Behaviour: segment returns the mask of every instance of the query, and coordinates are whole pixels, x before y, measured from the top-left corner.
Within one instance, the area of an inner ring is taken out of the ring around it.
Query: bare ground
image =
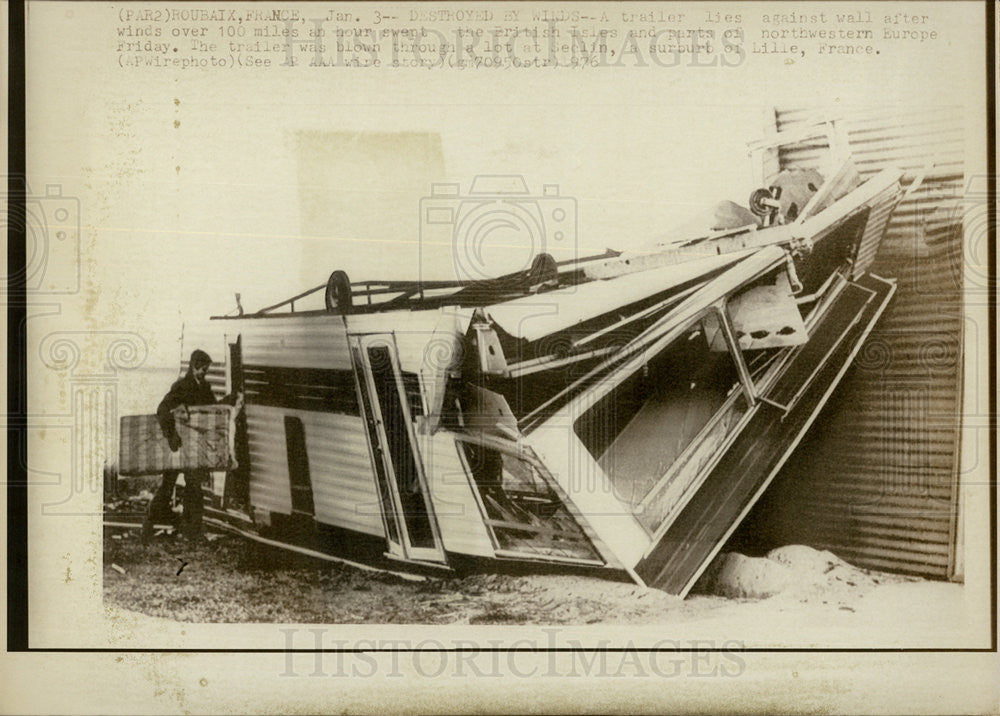
[[[431,578],[416,582],[296,555],[231,535],[210,535],[210,541],[194,546],[178,538],[160,534],[148,547],[140,543],[137,530],[106,528],[104,563],[105,604],[157,617],[189,622],[299,623],[504,624],[584,625],[594,623],[646,624],[686,621],[727,614],[734,605],[762,600],[736,597],[707,579],[702,589],[730,595],[698,594],[682,600],[660,591],[586,575],[552,574],[478,574],[462,577]],[[838,560],[800,579],[785,580],[777,599],[786,604],[813,603],[833,610],[854,611],[858,601],[880,584],[895,584],[915,580],[859,570]]]
[[[153,616],[192,622],[272,622],[454,624],[579,624],[614,621],[629,622],[691,608],[685,602],[658,591],[592,577],[572,575],[529,575],[478,574],[459,578],[429,578],[424,581],[406,581],[394,576],[302,557],[225,534],[194,548],[181,539],[160,535],[149,547],[141,544],[136,530],[109,530],[104,557],[104,603]],[[729,600],[713,597],[698,598],[725,605]]]

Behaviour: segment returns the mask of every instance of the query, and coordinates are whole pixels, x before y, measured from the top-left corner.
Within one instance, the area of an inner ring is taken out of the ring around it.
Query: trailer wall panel
[[[453,437],[447,433],[440,432],[432,436],[419,436],[422,458],[424,462],[432,505],[445,549],[450,552],[487,557],[495,556],[494,547],[483,521],[483,517],[473,492],[473,487],[459,456],[459,447]]]
[[[378,536],[385,535],[362,421],[351,416],[250,405],[246,408],[251,457],[250,490],[251,502],[255,509],[263,509],[281,514],[291,514],[291,492],[286,453],[284,421],[285,416],[298,417],[302,422],[311,479],[316,520],[321,523]]]

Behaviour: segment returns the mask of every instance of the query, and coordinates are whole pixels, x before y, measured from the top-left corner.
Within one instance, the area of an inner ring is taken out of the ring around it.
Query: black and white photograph
[[[8,337],[20,326],[22,391],[8,413],[8,527],[7,680],[76,657],[59,687],[18,691],[11,712],[170,713],[679,711],[720,712],[996,713],[995,187],[993,10],[986,3],[30,2],[24,5],[23,112],[23,172],[13,162],[4,214],[9,230]]]

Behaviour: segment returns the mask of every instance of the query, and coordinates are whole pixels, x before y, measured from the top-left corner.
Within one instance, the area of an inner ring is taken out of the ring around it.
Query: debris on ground
[[[105,539],[105,604],[168,619],[192,622],[257,622],[582,625],[587,624],[661,624],[721,614],[743,601],[772,599],[805,602],[835,611],[853,611],[867,591],[882,582],[908,579],[855,568],[830,553],[796,545],[776,549],[763,558],[730,553],[719,555],[693,594],[684,600],[661,591],[599,576],[567,573],[508,574],[491,572],[430,578],[422,582],[409,582],[384,573],[364,571],[291,553],[228,534],[207,533],[205,541],[195,544],[160,536],[144,547],[138,537],[138,530],[106,528],[122,539]],[[130,580],[106,578],[113,572],[125,573],[127,567]]]

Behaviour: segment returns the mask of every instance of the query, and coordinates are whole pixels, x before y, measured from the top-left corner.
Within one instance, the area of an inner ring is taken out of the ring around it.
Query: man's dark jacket
[[[219,402],[225,402],[227,400],[217,401],[207,381],[200,384],[192,373],[188,372],[185,376],[175,381],[168,392],[160,403],[156,411],[157,418],[164,435],[168,438],[176,432],[175,421],[172,411],[180,405],[194,406],[205,405],[213,405]]]

